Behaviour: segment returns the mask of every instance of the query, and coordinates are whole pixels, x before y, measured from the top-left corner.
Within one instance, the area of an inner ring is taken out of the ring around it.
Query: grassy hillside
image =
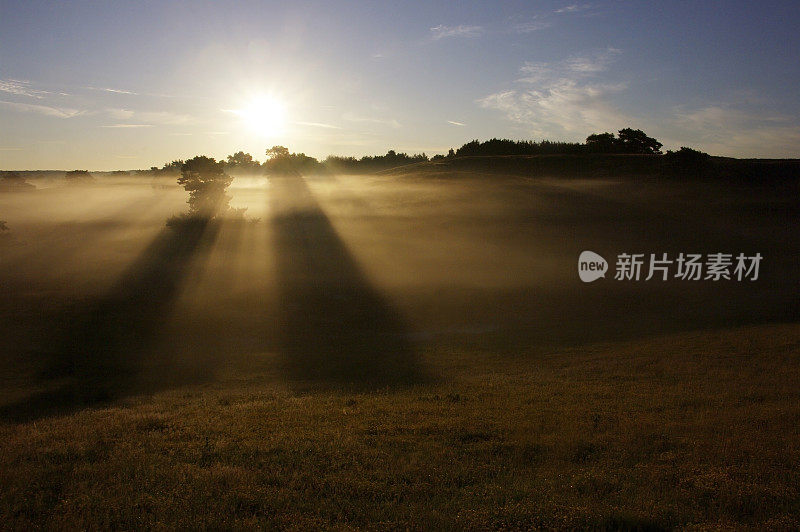
[[[657,155],[605,154],[571,154],[567,155],[495,156],[472,156],[451,158],[399,167],[382,172],[388,175],[411,173],[446,176],[456,172],[475,172],[491,174],[521,175],[535,177],[588,178],[630,177],[658,177],[682,180],[693,179],[730,181],[752,184],[766,183],[771,186],[783,183],[796,187],[800,179],[800,160],[738,159],[719,157],[710,157],[701,161],[684,160]]]
[[[191,528],[314,527],[425,528],[429,529],[567,527],[715,528],[742,527],[786,529],[800,527],[800,391],[800,327],[775,325],[660,337],[630,342],[598,344],[512,359],[467,351],[428,351],[422,361],[440,376],[438,383],[355,393],[290,384],[270,370],[272,358],[236,361],[219,380],[204,386],[185,387],[23,425],[0,425],[3,452],[0,458],[0,518],[7,527]]]
[[[10,229],[0,251],[0,523],[9,528],[465,528],[797,528],[800,524],[800,339],[798,199],[784,189],[620,176],[590,179],[517,176],[464,170],[433,179],[425,172],[376,176],[238,177],[231,186],[232,206],[245,208],[258,223],[227,220],[180,229],[165,227],[167,218],[185,209],[186,193],[171,182],[129,177],[68,186],[60,182],[28,193],[0,195],[0,210]],[[764,258],[758,281],[615,281],[612,275],[587,285],[576,277],[577,256],[588,248],[613,261],[617,253],[760,252]]]

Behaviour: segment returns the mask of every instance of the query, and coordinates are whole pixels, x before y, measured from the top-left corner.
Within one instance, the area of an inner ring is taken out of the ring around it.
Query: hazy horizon
[[[4,170],[87,168],[94,171],[145,168],[203,153],[219,159],[242,149],[263,161],[265,148],[280,144],[320,159],[328,155],[376,155],[393,148],[399,152],[439,154],[473,139],[503,138],[581,142],[590,134],[628,127],[642,129],[672,150],[686,145],[722,157],[797,158],[800,144],[800,106],[794,90],[800,81],[799,11],[793,2],[727,2],[723,9],[695,3],[671,3],[654,7],[628,2],[522,2],[407,5],[346,3],[331,7],[321,3],[167,3],[151,6],[112,2],[105,4],[1,1],[0,10],[0,166]]]

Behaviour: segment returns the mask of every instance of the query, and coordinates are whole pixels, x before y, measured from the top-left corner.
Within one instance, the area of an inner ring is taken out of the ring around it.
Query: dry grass
[[[0,521],[8,528],[246,528],[272,526],[291,528],[424,528],[429,529],[565,527],[620,528],[795,528],[800,526],[800,391],[800,326],[772,325],[713,332],[694,333],[504,357],[441,348],[424,354],[425,363],[442,376],[437,383],[360,393],[317,388],[315,384],[287,381],[269,369],[275,360],[262,354],[233,366],[214,384],[184,388],[25,424],[0,426]]]
[[[11,232],[0,254],[0,528],[166,528],[511,529],[550,528],[639,529],[800,528],[800,332],[797,288],[800,278],[797,194],[776,190],[640,179],[573,180],[451,174],[447,180],[416,176],[326,176],[242,181],[232,187],[235,204],[264,223],[219,222],[193,230],[163,227],[166,219],[185,208],[183,191],[128,179],[38,190],[29,195],[0,195],[0,208]],[[609,258],[620,252],[760,252],[766,258],[758,283],[617,282],[609,279],[584,286],[575,276],[576,257],[587,248]]]

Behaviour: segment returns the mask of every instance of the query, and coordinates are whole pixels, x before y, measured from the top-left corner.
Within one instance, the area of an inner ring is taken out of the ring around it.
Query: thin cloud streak
[[[305,126],[322,128],[327,129],[342,129],[341,127],[334,125],[324,123],[312,122],[298,121],[294,124]]]
[[[144,128],[155,127],[151,124],[113,124],[111,125],[102,125],[99,127],[106,128]]]
[[[101,91],[118,94],[135,95],[139,95],[139,93],[122,89],[107,88],[101,87],[95,87],[89,86],[85,88],[90,90]]]
[[[484,30],[481,26],[469,25],[449,26],[443,25],[439,25],[434,27],[430,28],[433,40],[438,40],[451,37],[465,37],[469,38],[473,37],[477,37],[483,34]]]
[[[114,120],[134,120],[140,123],[150,123],[160,125],[180,125],[189,123],[194,120],[192,116],[165,111],[145,111],[120,108],[110,108],[99,111],[105,114]]]
[[[512,32],[519,34],[526,34],[538,31],[552,27],[553,23],[548,21],[532,21],[530,22],[514,24],[512,27]]]
[[[576,13],[590,9],[591,9],[592,5],[590,4],[572,4],[567,6],[566,6],[555,11],[555,13],[562,14],[569,14]]]
[[[28,104],[16,102],[4,101],[0,100],[0,105],[4,106],[11,109],[22,112],[29,112],[60,118],[72,118],[84,114],[84,111],[68,108],[63,108],[34,104]]]
[[[359,123],[371,123],[388,126],[396,129],[401,127],[401,125],[396,119],[392,119],[386,120],[367,117],[363,117],[347,113],[343,115],[342,114],[342,118],[347,121]]]

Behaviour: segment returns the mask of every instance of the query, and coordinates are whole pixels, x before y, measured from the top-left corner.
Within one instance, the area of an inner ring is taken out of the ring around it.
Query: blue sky
[[[800,2],[646,2],[621,0],[604,2],[540,1],[536,2],[0,2],[0,168],[118,169],[147,167],[203,153],[219,158],[243,148],[262,160],[265,148],[278,143],[320,158],[330,154],[370,155],[392,149],[411,152],[442,153],[469,140],[496,137],[582,141],[590,133],[630,127],[642,129],[671,148],[687,145],[713,154],[743,157],[800,157]],[[264,116],[264,103],[278,115]]]

